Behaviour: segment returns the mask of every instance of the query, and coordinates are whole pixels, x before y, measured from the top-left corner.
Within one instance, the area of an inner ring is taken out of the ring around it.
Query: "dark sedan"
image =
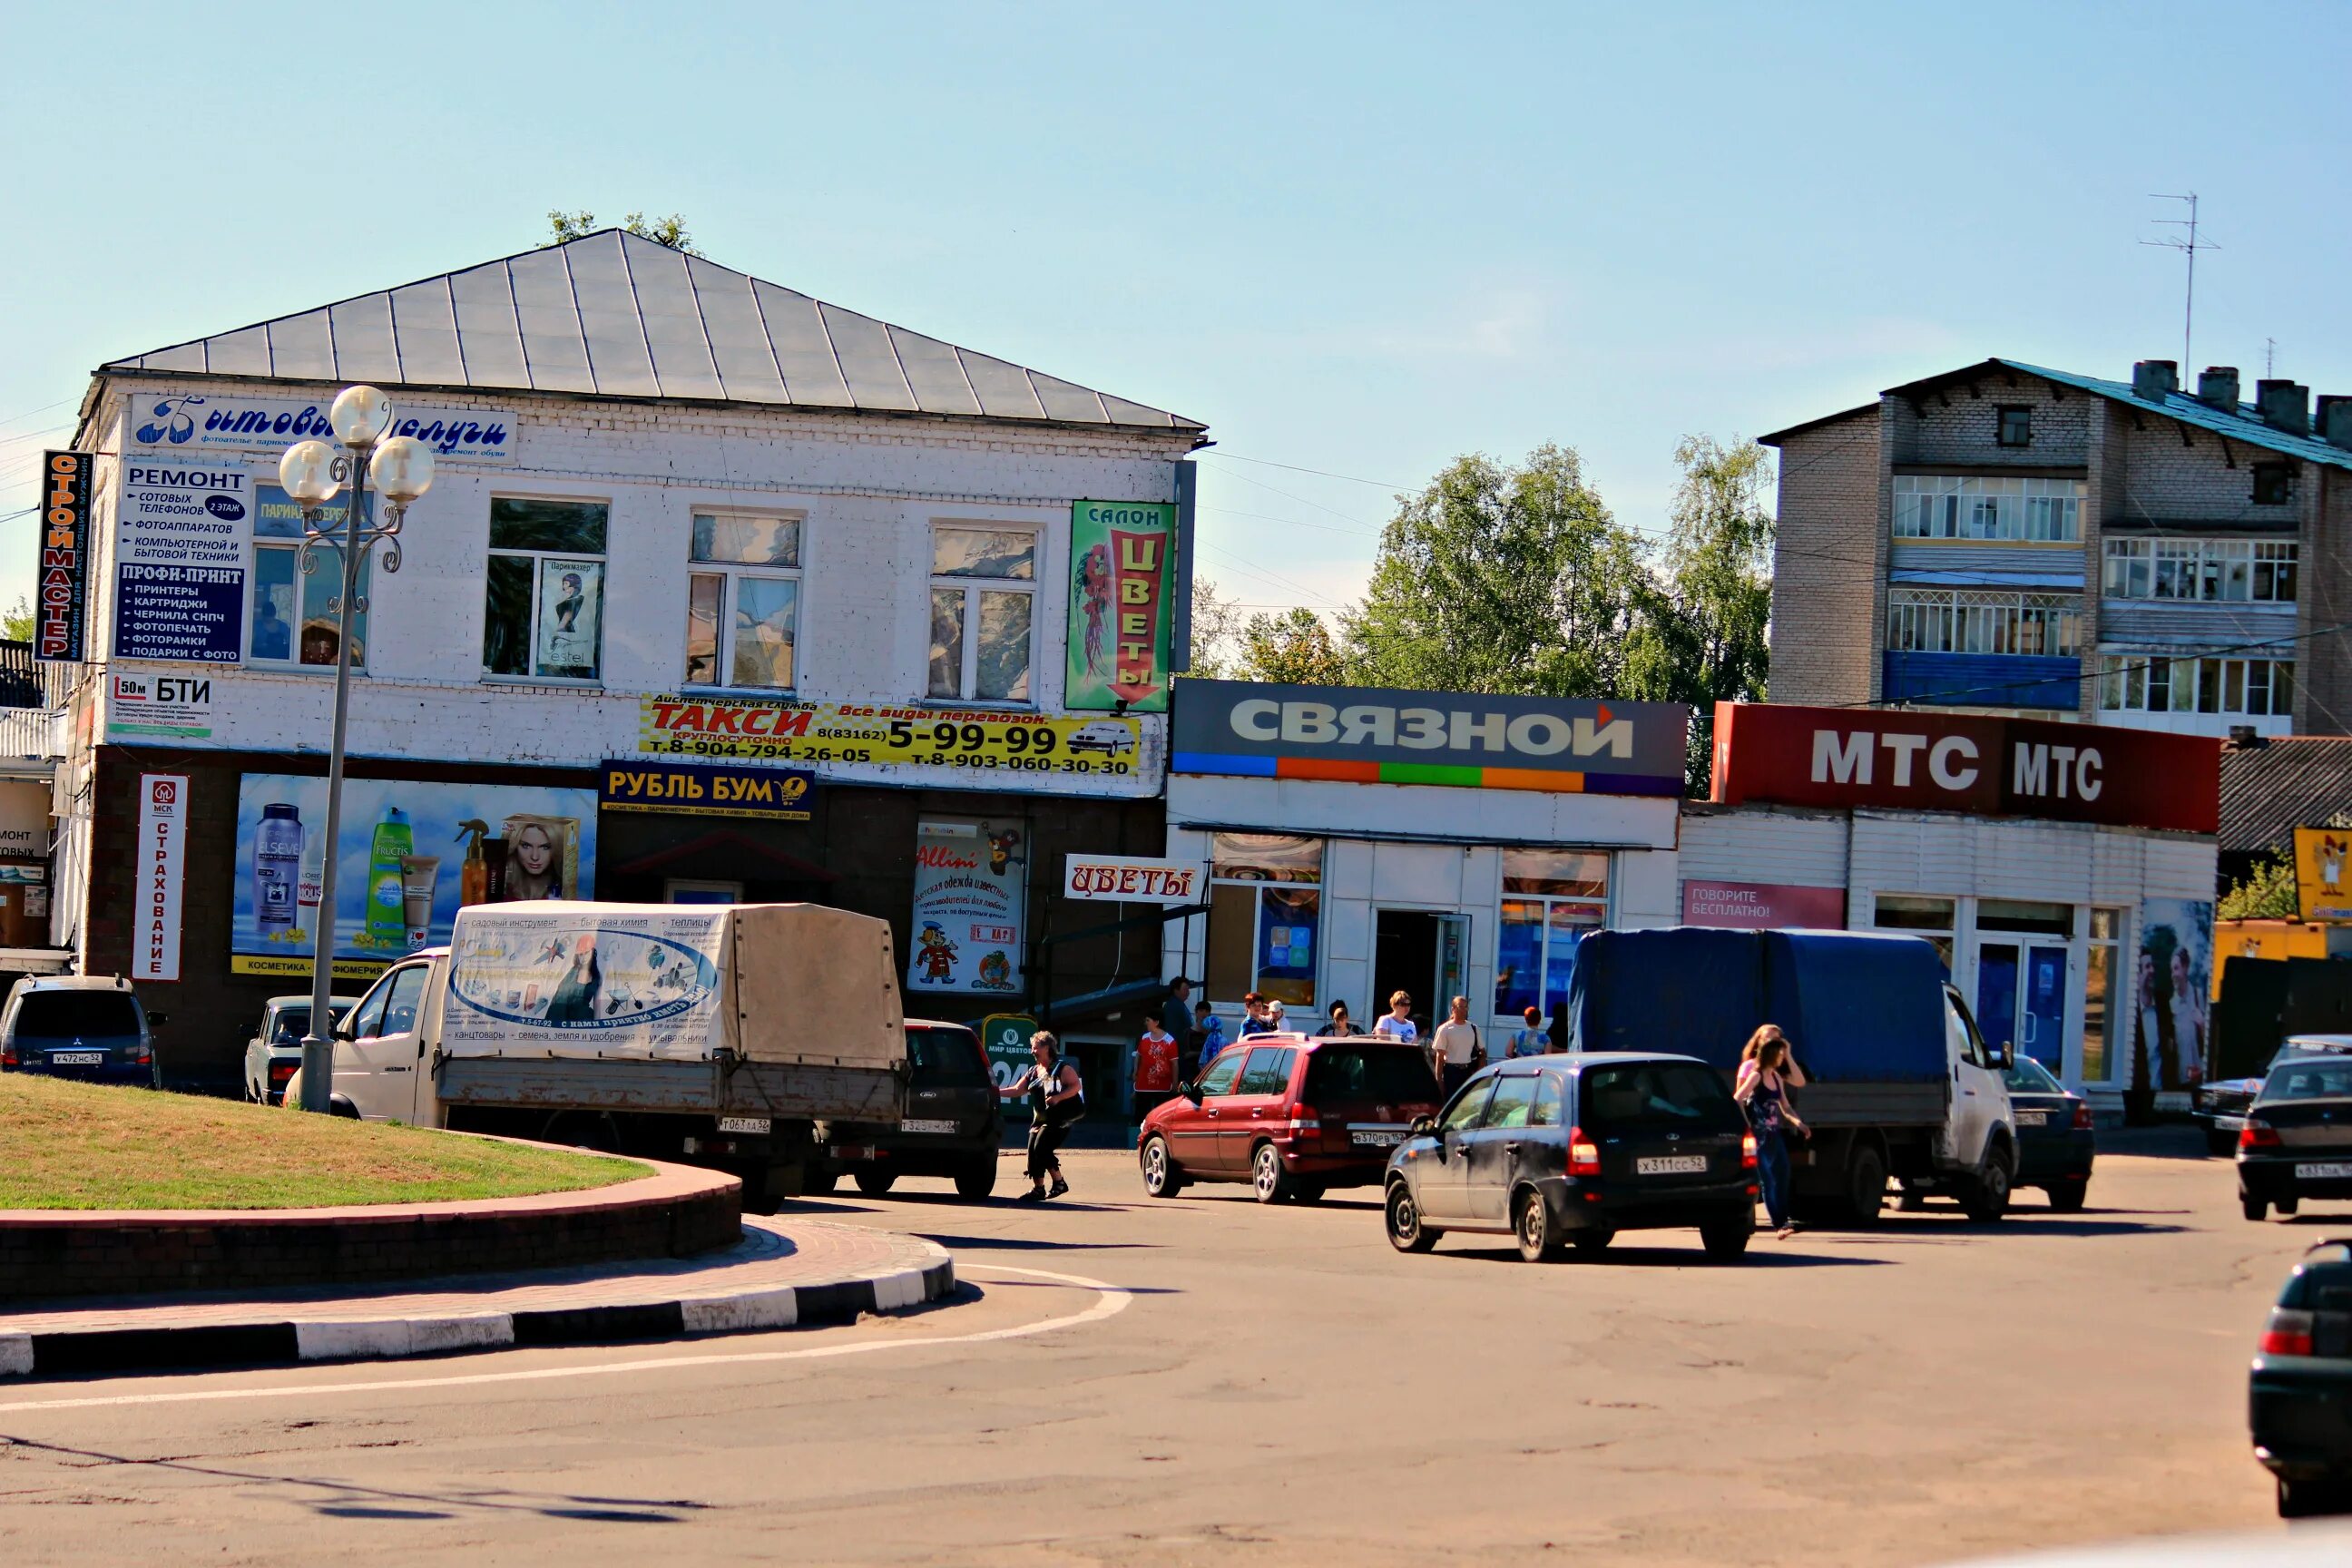
[[[2352,1036],[2296,1036],[2283,1043],[2262,1075],[2213,1081],[2192,1089],[2192,1116],[2204,1126],[2209,1153],[2226,1156],[2235,1152],[2247,1110],[2260,1093],[2268,1073],[2287,1062],[2316,1056],[2352,1055]]]
[[[2289,1277],[2262,1336],[2250,1377],[2250,1426],[2256,1457],[2276,1479],[2278,1511],[2283,1518],[2352,1510],[2352,1423],[2345,1417],[2352,1404],[2352,1243],[2336,1238],[2314,1246]]]
[[[2271,1073],[2243,1121],[2236,1159],[2242,1211],[2248,1221],[2263,1221],[2271,1206],[2292,1216],[2304,1198],[2352,1198],[2352,1058],[2331,1055],[2283,1063]]]
[[[2005,1073],[2019,1142],[2019,1163],[2013,1185],[2042,1189],[2053,1211],[2074,1212],[2083,1208],[2095,1159],[2095,1137],[2092,1114],[2084,1099],[2071,1092],[2045,1068],[2031,1058],[2017,1058]]]

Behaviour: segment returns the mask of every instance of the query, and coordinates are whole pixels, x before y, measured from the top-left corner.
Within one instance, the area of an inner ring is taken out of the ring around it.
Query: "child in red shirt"
[[[1145,1013],[1146,1030],[1139,1041],[1134,1076],[1134,1116],[1139,1124],[1152,1109],[1175,1094],[1180,1048],[1176,1039],[1162,1029],[1157,1011]]]

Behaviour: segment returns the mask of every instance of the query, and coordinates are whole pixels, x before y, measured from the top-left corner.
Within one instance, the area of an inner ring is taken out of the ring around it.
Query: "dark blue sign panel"
[[[119,568],[113,657],[121,658],[229,663],[238,662],[243,617],[244,572],[234,568],[125,563]]]
[[[600,777],[599,800],[602,810],[808,822],[816,779],[811,771],[760,766],[713,765],[629,761],[605,763]]]

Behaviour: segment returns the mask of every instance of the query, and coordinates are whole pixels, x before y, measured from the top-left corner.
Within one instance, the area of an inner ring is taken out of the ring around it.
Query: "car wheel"
[[[1392,1247],[1401,1252],[1425,1253],[1433,1247],[1439,1233],[1423,1224],[1418,1205],[1406,1181],[1397,1181],[1390,1184],[1384,1206],[1386,1232]]]
[[[983,1200],[990,1196],[997,1182],[999,1161],[993,1152],[971,1159],[954,1175],[955,1188],[960,1197],[972,1201]]]
[[[1294,1179],[1292,1183],[1292,1200],[1301,1204],[1319,1204],[1326,1195],[1327,1189],[1321,1184],[1304,1182]]]
[[[1270,1205],[1288,1201],[1294,1194],[1294,1184],[1283,1165],[1279,1152],[1271,1143],[1260,1143],[1253,1153],[1251,1164],[1251,1183],[1254,1194],[1259,1203]]]
[[[2087,1192],[2087,1182],[2060,1184],[2047,1190],[2050,1208],[2054,1212],[2079,1213],[2084,1208]]]
[[[2269,1207],[2267,1201],[2258,1197],[2247,1196],[2242,1199],[2242,1212],[2244,1218],[2249,1222],[2261,1223],[2266,1220]]]
[[[1969,1219],[1978,1223],[1997,1223],[2005,1215],[2011,1197],[2014,1175],[2014,1156],[2007,1144],[1998,1144],[1989,1152],[1984,1168],[1963,1194],[1962,1206]]]
[[[1875,1147],[1865,1144],[1854,1151],[1848,1168],[1847,1202],[1853,1222],[1864,1226],[1875,1226],[1885,1204],[1887,1171],[1884,1158]]]
[[[1559,1259],[1563,1250],[1547,1205],[1540,1193],[1527,1191],[1518,1195],[1514,1208],[1514,1229],[1521,1258],[1528,1262],[1551,1262]]]
[[[1170,1198],[1178,1195],[1186,1184],[1184,1176],[1177,1165],[1164,1138],[1155,1134],[1146,1139],[1139,1156],[1144,1188],[1148,1195],[1154,1198]]]
[[[2282,1478],[2276,1482],[2277,1513],[2283,1519],[2310,1518],[2352,1511],[2352,1487],[2340,1478],[2331,1477],[2324,1479],[2290,1481]]]
[[[1570,1242],[1577,1251],[1589,1254],[1598,1254],[1607,1249],[1615,1237],[1615,1231],[1604,1228],[1586,1228],[1570,1232]]]
[[[1754,1233],[1753,1212],[1748,1212],[1736,1218],[1701,1226],[1701,1236],[1704,1247],[1708,1256],[1724,1260],[1736,1260],[1744,1256]]]
[[[2284,1217],[2294,1217],[2299,1211],[2299,1198],[2286,1197],[2276,1200],[2275,1206],[2278,1213]]]
[[[1906,1191],[1901,1194],[1896,1206],[1902,1213],[1916,1213],[1923,1212],[1927,1208],[1927,1199],[1924,1194]]]
[[[819,1197],[831,1194],[835,1189],[838,1180],[838,1173],[829,1169],[806,1168],[803,1173],[802,1192],[804,1196]]]
[[[895,1184],[896,1171],[868,1167],[860,1169],[854,1173],[853,1180],[859,1192],[866,1195],[877,1196],[887,1194]]]

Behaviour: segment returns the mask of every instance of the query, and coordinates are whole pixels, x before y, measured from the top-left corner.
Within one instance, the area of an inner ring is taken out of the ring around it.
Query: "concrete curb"
[[[174,1327],[0,1334],[0,1378],[110,1375],[128,1373],[263,1367],[336,1361],[388,1359],[503,1348],[578,1346],[853,1321],[864,1313],[902,1311],[946,1297],[955,1287],[952,1258],[933,1245],[938,1258],[919,1268],[836,1280],[635,1302],[465,1315],[354,1321],[277,1321]]]

